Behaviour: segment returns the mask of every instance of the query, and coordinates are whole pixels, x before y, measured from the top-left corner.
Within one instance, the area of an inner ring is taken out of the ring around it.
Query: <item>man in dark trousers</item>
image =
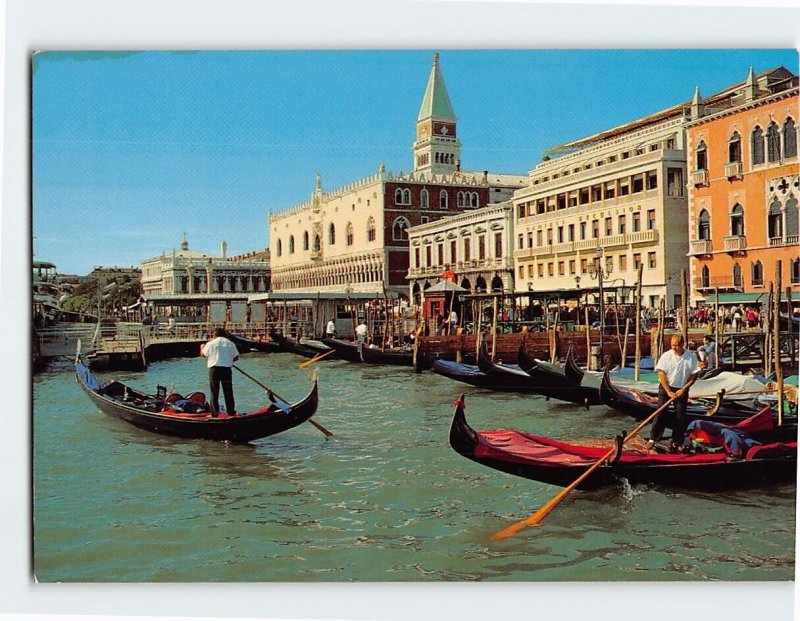
[[[223,328],[215,328],[215,337],[201,347],[201,356],[207,357],[207,363],[211,396],[210,404],[213,417],[217,417],[219,413],[219,391],[221,383],[224,396],[226,411],[229,416],[236,416],[235,403],[232,384],[232,365],[239,358],[237,349],[234,343],[227,338],[227,334]]]

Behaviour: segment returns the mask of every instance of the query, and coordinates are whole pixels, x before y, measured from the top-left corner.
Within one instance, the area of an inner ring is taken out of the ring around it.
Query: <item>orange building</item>
[[[689,174],[689,246],[692,301],[713,301],[715,288],[720,291],[720,303],[765,303],[770,282],[775,281],[776,261],[782,261],[781,287],[791,286],[797,299],[800,287],[800,247],[798,243],[798,199],[800,195],[800,167],[798,157],[798,76],[780,67],[755,76],[752,69],[745,81],[703,101],[698,89],[692,102],[687,130],[687,155]]]

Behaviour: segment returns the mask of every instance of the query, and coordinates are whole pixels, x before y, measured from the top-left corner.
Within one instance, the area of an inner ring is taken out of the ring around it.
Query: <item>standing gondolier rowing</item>
[[[658,393],[659,407],[673,399],[674,414],[673,431],[670,450],[676,452],[682,449],[687,424],[685,418],[686,409],[690,388],[697,380],[699,369],[697,357],[685,349],[683,335],[677,334],[671,337],[670,343],[671,349],[662,354],[655,367],[659,377],[659,389]],[[660,440],[666,426],[668,411],[665,410],[657,416],[653,424],[647,448],[652,448]]]
[[[211,394],[211,400],[210,404],[213,417],[217,417],[219,413],[219,397],[220,383],[222,386],[226,409],[229,416],[236,416],[235,403],[232,384],[232,364],[239,359],[238,350],[233,342],[227,338],[227,332],[222,328],[216,328],[214,332],[215,337],[201,347],[201,356],[207,358],[208,375]]]

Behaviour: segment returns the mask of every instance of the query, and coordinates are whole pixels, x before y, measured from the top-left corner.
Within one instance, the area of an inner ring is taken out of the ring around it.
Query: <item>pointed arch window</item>
[[[314,240],[313,247],[313,251],[318,253],[321,249],[321,240],[319,235],[315,235]]]
[[[799,213],[798,210],[798,201],[795,197],[791,197],[785,204],[785,215],[786,233],[787,237],[797,237],[800,233],[798,222]],[[794,239],[794,243],[797,243],[798,239]],[[791,242],[793,240],[786,240]]]
[[[781,160],[781,143],[780,132],[778,126],[774,121],[768,126],[767,135],[767,157],[769,162],[776,162]]]
[[[741,237],[745,235],[744,209],[738,202],[731,210],[730,215],[730,226],[731,236],[737,236]]]
[[[369,217],[367,224],[367,241],[371,242],[376,240],[376,230],[375,221],[373,217]]]
[[[464,192],[459,191],[457,194],[457,205],[458,207],[462,207],[465,205],[465,201]]]
[[[728,149],[729,153],[728,160],[729,163],[737,163],[742,161],[741,138],[738,132],[734,132],[731,136],[728,143]]]
[[[303,236],[303,248],[304,252],[309,250],[309,233],[306,231],[304,231]]]
[[[758,260],[752,264],[751,269],[751,282],[752,286],[763,286],[764,283],[763,278],[763,267],[762,262]]]
[[[420,207],[423,208],[429,208],[429,194],[427,189],[422,189],[420,196]]]
[[[477,192],[473,192],[471,195],[471,206],[474,207],[478,207],[479,201],[479,197]]]
[[[448,195],[446,190],[441,190],[439,196],[439,205],[441,209],[447,209],[448,207]]]
[[[797,128],[794,120],[790,116],[785,122],[783,128],[784,155],[786,159],[797,156]]]
[[[711,240],[710,221],[710,217],[709,213],[706,209],[702,209],[700,213],[698,219],[698,240]]]
[[[783,219],[784,213],[780,202],[776,197],[770,205],[768,216],[768,236],[770,240],[779,239],[783,238]]]
[[[346,226],[346,230],[345,234],[346,240],[346,246],[352,246],[354,242],[354,236],[353,227],[352,223],[348,222]]]
[[[701,271],[701,288],[710,288],[710,271],[708,266],[704,265]]]
[[[760,126],[756,126],[751,135],[751,160],[753,165],[764,164],[764,140],[763,131]]]
[[[392,228],[392,239],[396,241],[408,241],[408,228],[410,224],[406,218],[401,216],[394,220]]]
[[[289,241],[289,254],[294,254],[295,250],[295,243],[294,236],[290,234]]]
[[[282,242],[279,238],[277,241],[277,256],[282,256]]]
[[[333,245],[335,244],[336,236],[335,227],[334,223],[329,224],[328,239],[328,243],[329,245]]]
[[[740,289],[743,287],[742,274],[741,266],[736,262],[733,267],[733,287]]]
[[[698,146],[695,152],[696,162],[696,170],[707,170],[708,166],[708,159],[707,146],[705,141],[701,141]]]

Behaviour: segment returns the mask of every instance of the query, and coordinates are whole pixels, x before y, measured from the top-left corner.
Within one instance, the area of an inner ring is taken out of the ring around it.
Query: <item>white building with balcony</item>
[[[516,289],[520,291],[598,290],[598,264],[611,289],[632,288],[636,283],[639,265],[643,266],[642,303],[654,307],[663,296],[668,306],[677,305],[680,293],[680,274],[688,265],[685,129],[688,103],[556,148],[530,172],[528,186],[514,193],[514,257]],[[609,289],[607,302],[616,294]]]
[[[419,294],[440,280],[446,272],[452,272],[458,285],[475,293],[491,291],[512,291],[514,287],[513,256],[511,242],[513,235],[512,203],[508,201],[409,228],[410,265],[407,277],[412,299],[419,300]]]

